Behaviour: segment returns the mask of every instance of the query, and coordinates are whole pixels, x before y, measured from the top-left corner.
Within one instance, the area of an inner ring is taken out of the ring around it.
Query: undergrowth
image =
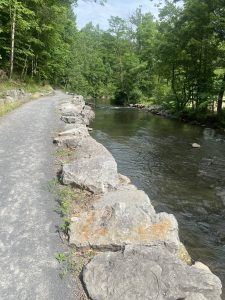
[[[52,91],[52,87],[51,86],[46,84],[47,85],[40,84],[32,81],[28,82],[16,81],[3,81],[5,82],[0,82],[0,93],[3,92],[5,92],[9,90],[20,89],[24,89],[26,93],[27,92],[30,93],[43,92],[47,92]]]
[[[9,103],[1,105],[0,106],[0,117],[19,107],[22,103],[22,102],[17,101],[15,102]]]

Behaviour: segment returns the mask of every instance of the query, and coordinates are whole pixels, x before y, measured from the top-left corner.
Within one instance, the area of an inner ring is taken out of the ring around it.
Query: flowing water
[[[225,135],[217,133],[212,129],[199,127],[159,117],[146,112],[133,109],[104,107],[96,109],[96,118],[92,125],[94,137],[109,149],[117,161],[119,172],[128,176],[137,187],[145,191],[149,196],[157,212],[164,211],[175,214],[179,224],[180,237],[194,260],[199,260],[208,265],[220,278],[225,288]],[[190,145],[195,142],[201,145],[201,149],[195,149]]]

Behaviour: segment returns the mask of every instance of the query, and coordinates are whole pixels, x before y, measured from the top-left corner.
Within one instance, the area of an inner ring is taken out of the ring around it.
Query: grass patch
[[[82,271],[83,267],[97,254],[97,252],[91,249],[89,250],[82,251],[72,250],[71,252],[67,253],[57,253],[55,256],[56,260],[60,263],[61,266],[60,275],[62,277],[66,275],[69,272],[78,277]]]
[[[0,83],[0,93],[3,92],[5,92],[9,90],[19,89],[23,89],[28,93],[44,92],[48,92],[52,91],[52,87],[49,85],[44,85],[33,82],[29,82],[13,81],[6,81]]]
[[[93,206],[93,201],[95,198],[92,193],[86,191],[80,188],[68,185],[69,186],[62,185],[60,181],[60,175],[57,177],[50,181],[48,186],[50,191],[55,195],[58,201],[59,205],[57,211],[60,215],[62,219],[61,226],[57,229],[59,230],[59,234],[62,240],[67,243],[69,239],[70,230],[70,226],[72,221],[72,217],[79,216],[82,212],[87,211]],[[77,288],[78,298],[82,300],[89,300],[86,294],[80,279],[80,275],[84,266],[98,253],[92,249],[80,250],[75,249],[72,247],[70,247],[67,252],[56,253],[55,258],[60,265],[60,272],[59,274],[61,278],[67,275],[67,273],[71,273],[73,275]],[[56,166],[58,170],[59,165],[61,171],[61,165],[67,160],[73,158],[75,152],[73,150],[66,148],[58,148],[54,153],[56,160]]]
[[[22,102],[18,101],[16,101],[16,102],[4,104],[2,105],[0,105],[0,117],[1,117],[6,114],[17,108],[23,104]]]
[[[61,184],[57,178],[55,178],[49,182],[48,187],[49,191],[57,197],[59,205],[57,211],[60,215],[62,218],[62,222],[60,227],[59,229],[68,239],[69,231],[70,221],[73,211],[73,204],[78,202],[79,198],[79,190],[77,190],[71,186],[66,186]]]
[[[65,159],[69,159],[74,157],[74,151],[68,148],[61,148],[57,149],[54,153],[54,155],[56,158]]]

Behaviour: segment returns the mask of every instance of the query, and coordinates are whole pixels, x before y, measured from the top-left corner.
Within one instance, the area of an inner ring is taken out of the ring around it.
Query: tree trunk
[[[12,19],[11,30],[11,47],[10,64],[10,74],[9,78],[12,79],[14,64],[14,53],[15,41],[15,37],[16,21],[16,8],[14,8],[13,11]]]
[[[217,114],[221,114],[222,110],[223,99],[225,88],[225,73],[224,75],[221,87],[218,95],[217,106]]]

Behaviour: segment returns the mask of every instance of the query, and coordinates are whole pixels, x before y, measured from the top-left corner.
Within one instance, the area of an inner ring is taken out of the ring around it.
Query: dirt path
[[[61,280],[59,276],[59,265],[55,258],[55,253],[63,251],[63,246],[57,232],[57,226],[61,221],[56,212],[57,204],[53,196],[48,189],[49,181],[54,177],[53,162],[53,151],[52,138],[57,127],[56,105],[59,100],[66,96],[58,91],[55,96],[45,97],[39,100],[28,103],[6,116],[0,119],[0,271],[0,299],[5,300],[38,299],[42,300],[75,299],[71,278]]]

